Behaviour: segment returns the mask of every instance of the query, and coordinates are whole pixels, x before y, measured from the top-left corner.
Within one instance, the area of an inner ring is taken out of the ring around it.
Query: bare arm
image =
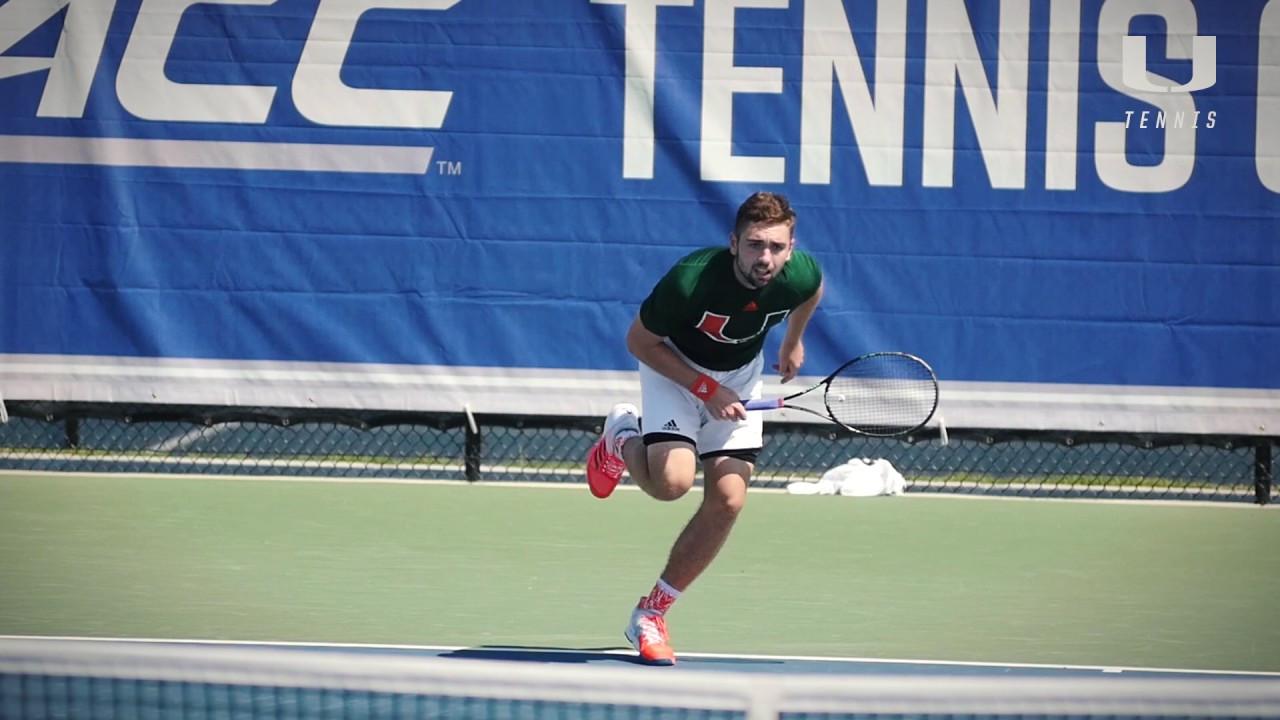
[[[682,359],[664,342],[665,338],[646,329],[637,317],[633,322],[626,336],[627,348],[638,360],[683,387],[690,388],[701,374]],[[731,390],[721,387],[705,403],[711,416],[722,419],[746,419],[746,413],[737,396]]]
[[[804,355],[803,334],[823,295],[824,280],[811,297],[792,311],[787,322],[787,328],[779,352],[779,362],[773,368],[779,372],[784,384],[794,378],[804,363]]]

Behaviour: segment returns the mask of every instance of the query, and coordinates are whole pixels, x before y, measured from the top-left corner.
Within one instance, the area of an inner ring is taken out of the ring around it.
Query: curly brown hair
[[[738,209],[735,222],[734,235],[740,237],[748,225],[755,223],[774,224],[787,224],[793,237],[796,218],[796,214],[785,196],[777,193],[767,192],[756,192],[746,199]]]

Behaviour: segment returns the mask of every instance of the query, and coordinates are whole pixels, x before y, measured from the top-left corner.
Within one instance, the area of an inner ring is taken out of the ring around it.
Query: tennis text
[[[1081,0],[1055,0],[1048,4],[1048,28],[1035,31],[1048,37],[1048,63],[1039,62],[1047,92],[1029,92],[1031,3],[1008,0],[999,3],[998,56],[990,61],[996,82],[992,87],[965,0],[928,0],[922,77],[908,78],[908,2],[877,0],[873,79],[865,75],[863,51],[857,47],[843,0],[804,0],[800,105],[798,180],[804,184],[832,183],[833,112],[837,88],[868,184],[900,187],[904,182],[904,147],[919,147],[923,187],[954,187],[958,95],[962,93],[983,164],[993,188],[1021,189],[1028,186],[1029,103],[1043,101],[1044,176],[1034,179],[1046,189],[1073,190],[1077,186],[1080,136],[1091,134],[1095,174],[1106,185],[1121,192],[1173,192],[1190,181],[1196,160],[1197,122],[1165,122],[1161,161],[1134,165],[1128,157],[1129,121],[1096,121],[1091,127],[1079,128],[1082,12]],[[1191,0],[1106,0],[1095,18],[1097,37],[1096,68],[1106,87],[1155,108],[1153,116],[1193,118],[1201,111],[1192,92],[1216,83],[1214,37],[1197,37],[1196,9]],[[703,181],[782,183],[789,179],[786,157],[747,153],[734,144],[735,96],[784,93],[783,68],[736,63],[735,30],[738,9],[785,11],[789,0],[703,0],[700,166]],[[661,115],[663,98],[655,93],[655,72],[662,60],[659,41],[665,16],[696,11],[693,0],[590,0],[625,7],[626,40],[622,175],[627,178],[654,178],[655,115]],[[1280,0],[1267,3],[1260,18],[1258,57],[1255,165],[1259,181],[1272,192],[1280,192],[1280,133],[1265,132],[1280,110],[1280,74],[1267,68],[1280,57]],[[1129,36],[1130,22],[1140,16],[1156,16],[1165,22],[1167,57],[1192,60],[1193,78],[1183,85],[1146,68],[1146,38]],[[907,138],[905,116],[907,87],[923,85],[923,137]]]

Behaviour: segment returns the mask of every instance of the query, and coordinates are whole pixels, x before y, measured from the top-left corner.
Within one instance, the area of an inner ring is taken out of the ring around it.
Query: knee
[[[693,484],[693,478],[686,477],[682,474],[664,474],[651,489],[650,494],[655,499],[668,502],[680,499],[690,490]]]
[[[739,494],[710,494],[704,500],[704,504],[712,511],[728,519],[735,519],[741,512],[745,503],[745,493]]]
[[[636,480],[649,496],[662,501],[673,501],[685,496],[693,486],[697,469],[693,446],[682,443],[667,442],[649,446],[647,458],[648,471],[644,478]]]

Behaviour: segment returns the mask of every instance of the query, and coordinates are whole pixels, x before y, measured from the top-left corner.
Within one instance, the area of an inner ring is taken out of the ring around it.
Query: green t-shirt
[[[734,275],[732,254],[727,247],[713,247],[694,252],[675,264],[659,282],[640,307],[639,318],[645,328],[657,335],[666,337],[692,361],[712,370],[732,370],[747,365],[761,352],[769,329],[783,321],[795,308],[813,296],[821,283],[821,270],[812,256],[796,249],[781,272],[764,288],[754,289],[743,286]]]

